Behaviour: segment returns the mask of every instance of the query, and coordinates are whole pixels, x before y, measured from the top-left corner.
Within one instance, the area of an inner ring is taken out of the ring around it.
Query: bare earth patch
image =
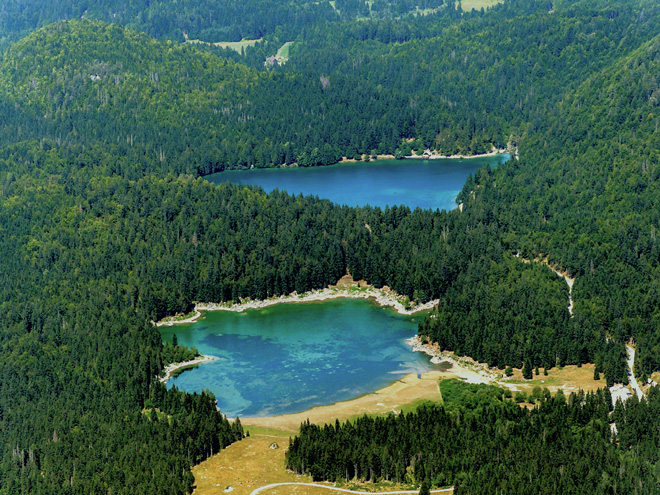
[[[248,47],[251,47],[258,43],[262,41],[262,38],[254,40],[244,40],[237,42],[218,42],[212,43],[199,40],[187,40],[188,43],[195,44],[201,44],[212,45],[223,48],[229,48],[235,51],[240,54],[242,50]]]

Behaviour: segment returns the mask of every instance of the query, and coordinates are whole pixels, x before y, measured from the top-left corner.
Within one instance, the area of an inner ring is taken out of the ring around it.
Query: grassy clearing
[[[287,438],[288,440],[289,433],[280,429],[254,425],[243,425],[246,432],[248,432],[252,436],[257,435],[257,436],[277,438]]]
[[[295,43],[292,41],[288,41],[290,42],[285,42],[279,49],[276,55],[276,57],[280,59],[284,62],[288,61],[288,60],[290,56],[290,50],[292,46]]]
[[[304,476],[298,476],[285,470],[285,452],[288,447],[288,436],[275,438],[270,436],[251,434],[251,436],[231,445],[219,453],[193,468],[196,486],[194,495],[210,495],[223,494],[225,489],[229,486],[233,487],[233,495],[248,495],[257,487],[272,483],[287,482],[311,482],[311,478]],[[275,441],[280,448],[271,450],[270,446]]]
[[[194,495],[215,495],[224,494],[227,487],[232,486],[232,495],[249,495],[254,489],[268,484],[289,482],[300,483],[312,483],[311,477],[292,474],[285,469],[285,453],[288,447],[288,436],[274,436],[258,434],[251,434],[251,436],[230,446],[192,469],[196,484]],[[271,495],[287,494],[292,495],[301,495],[332,494],[329,490],[310,486],[285,486],[271,489],[264,493]],[[410,489],[409,486],[386,483],[356,483],[350,482],[336,486],[372,492]],[[269,448],[274,441],[280,447],[276,449]],[[333,486],[328,483],[318,483],[329,486]]]
[[[242,49],[253,46],[257,43],[261,41],[261,38],[256,40],[242,40],[238,42],[220,42],[212,43],[206,42],[199,40],[189,40],[186,42],[195,44],[200,43],[212,45],[223,48],[229,48],[237,52],[237,53],[241,53]]]
[[[493,6],[503,2],[505,0],[462,0],[461,5],[463,11],[469,11],[473,9],[478,10],[482,8],[486,9]]]

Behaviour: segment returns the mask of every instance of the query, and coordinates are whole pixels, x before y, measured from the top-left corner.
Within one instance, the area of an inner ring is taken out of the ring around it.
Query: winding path
[[[542,263],[553,272],[557,275],[563,278],[566,282],[569,288],[569,301],[568,310],[571,317],[573,317],[573,304],[572,293],[573,285],[576,279],[572,279],[567,275],[557,270],[549,265],[547,258],[543,260],[536,259],[533,261],[537,261]],[[522,258],[519,252],[514,254],[516,257],[521,259],[523,263],[532,263],[529,259]]]
[[[256,495],[262,492],[276,487],[293,485],[304,486],[309,486],[327,489],[332,491],[346,493],[361,495],[384,495],[407,494],[419,494],[418,490],[399,491],[381,492],[364,492],[351,490],[312,483],[306,483],[286,482],[284,483],[276,483],[263,486],[252,491],[249,495]],[[450,493],[454,490],[452,488],[447,489],[431,490],[431,493]]]
[[[628,372],[628,377],[631,387],[636,394],[638,399],[641,400],[644,396],[644,395],[634,375],[633,371],[635,352],[634,348],[626,344],[626,348],[628,359],[627,358]]]
[[[545,262],[546,266],[552,271],[559,276],[563,278],[566,282],[569,288],[569,301],[568,310],[571,317],[573,316],[573,307],[572,290],[575,279],[569,278],[566,274],[562,273],[555,269],[551,267]]]

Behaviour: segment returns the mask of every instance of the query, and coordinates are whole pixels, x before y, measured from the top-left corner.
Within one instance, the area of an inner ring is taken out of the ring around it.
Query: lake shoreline
[[[401,157],[401,159],[421,159],[425,160],[446,159],[450,159],[454,160],[486,158],[506,154],[512,154],[508,149],[498,149],[490,152],[473,155],[453,154],[455,155],[443,155],[428,151],[421,155],[416,155],[414,154]],[[344,157],[336,164],[355,163],[366,163],[384,160],[390,160],[397,159],[395,155],[387,154],[383,154],[381,155],[376,155],[375,159],[372,158],[367,162],[363,160],[359,160],[352,158]],[[295,164],[287,166],[289,167],[293,166],[296,167],[299,165]]]
[[[422,155],[411,155],[403,158],[426,159],[430,160],[439,159],[474,159],[491,157],[509,153],[506,149],[499,149],[486,153],[471,155],[456,154],[452,155],[440,155],[433,152],[426,152]]]
[[[204,311],[219,311],[242,312],[252,309],[261,309],[280,304],[319,302],[343,298],[350,299],[373,299],[376,304],[383,307],[391,307],[399,314],[408,316],[423,311],[433,309],[439,300],[435,299],[408,309],[400,301],[403,297],[389,290],[376,288],[372,286],[357,288],[342,288],[334,286],[307,292],[299,295],[295,292],[287,295],[260,300],[243,299],[238,303],[229,302],[223,303],[195,303],[194,316],[178,320],[173,320],[169,317],[153,324],[158,326],[193,323],[199,319]]]
[[[388,155],[380,155],[377,160],[359,161],[346,158],[338,163],[323,166],[305,167],[294,166],[228,170],[203,176],[205,180],[215,184],[228,183],[244,186],[248,185],[261,187],[267,195],[276,190],[293,195],[314,196],[328,200],[338,205],[379,208],[383,210],[404,205],[412,210],[418,207],[423,210],[444,210],[448,212],[456,208],[456,198],[470,176],[474,176],[483,166],[497,167],[509,160],[510,153],[500,154],[496,151],[471,158],[458,155],[452,158],[442,159],[442,155],[427,154],[397,160]]]
[[[499,379],[484,363],[479,363],[471,358],[465,357],[458,358],[451,352],[441,350],[437,344],[424,343],[421,336],[417,335],[405,341],[412,347],[412,352],[421,352],[429,356],[431,363],[436,364],[443,362],[448,362],[452,364],[453,368],[460,371],[456,373],[459,377],[464,378],[467,383],[480,384],[491,384]]]
[[[241,312],[251,309],[260,309],[279,304],[296,303],[319,302],[343,298],[348,299],[373,299],[376,304],[383,307],[390,307],[402,315],[412,315],[419,312],[431,309],[440,301],[436,299],[407,310],[399,300],[400,296],[374,287],[370,287],[366,290],[354,291],[336,288],[328,288],[310,291],[299,295],[295,292],[291,294],[262,300],[253,300],[245,299],[238,303],[229,304],[223,303],[197,303],[195,307],[197,311],[222,311]]]
[[[450,377],[453,370],[446,372],[431,370],[420,374],[414,373],[409,373],[395,379],[389,384],[376,390],[361,394],[353,398],[329,404],[315,406],[296,413],[279,414],[270,416],[241,416],[241,423],[247,428],[265,428],[278,430],[290,433],[296,433],[302,422],[308,421],[317,424],[324,424],[333,423],[337,418],[341,421],[364,414],[386,414],[390,412],[397,414],[401,411],[401,407],[419,400],[441,400],[437,381],[443,376]]]
[[[152,322],[156,327],[165,326],[172,326],[175,324],[181,324],[192,323],[196,321],[201,315],[200,311],[194,310],[192,316],[185,318],[176,319],[177,316],[166,317],[158,322]]]
[[[440,401],[439,380],[444,379],[457,378],[473,384],[490,384],[496,382],[498,378],[483,365],[467,358],[457,358],[450,353],[438,351],[433,345],[423,344],[419,335],[406,340],[412,352],[423,352],[429,355],[433,364],[450,363],[451,367],[446,370],[433,369],[422,373],[409,373],[395,379],[391,383],[373,391],[364,393],[353,398],[329,404],[314,406],[303,411],[295,413],[280,414],[271,416],[242,416],[241,421],[245,427],[270,428],[294,434],[302,422],[309,420],[316,424],[329,424],[338,419],[342,421],[366,414],[375,414],[380,415],[390,413],[399,414],[404,407],[422,400]]]

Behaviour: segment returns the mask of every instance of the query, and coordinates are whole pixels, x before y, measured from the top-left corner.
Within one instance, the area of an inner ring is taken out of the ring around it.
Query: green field
[[[261,38],[254,40],[243,40],[236,42],[222,42],[210,43],[199,40],[189,40],[186,42],[195,44],[200,43],[209,44],[223,48],[229,48],[241,54],[242,49],[253,46],[257,43],[261,41]]]
[[[463,11],[478,10],[482,8],[486,9],[493,6],[503,2],[503,0],[463,0],[461,3]]]
[[[295,43],[292,41],[288,41],[290,42],[285,42],[279,49],[276,56],[281,59],[284,63],[285,62],[289,59],[291,46]]]

